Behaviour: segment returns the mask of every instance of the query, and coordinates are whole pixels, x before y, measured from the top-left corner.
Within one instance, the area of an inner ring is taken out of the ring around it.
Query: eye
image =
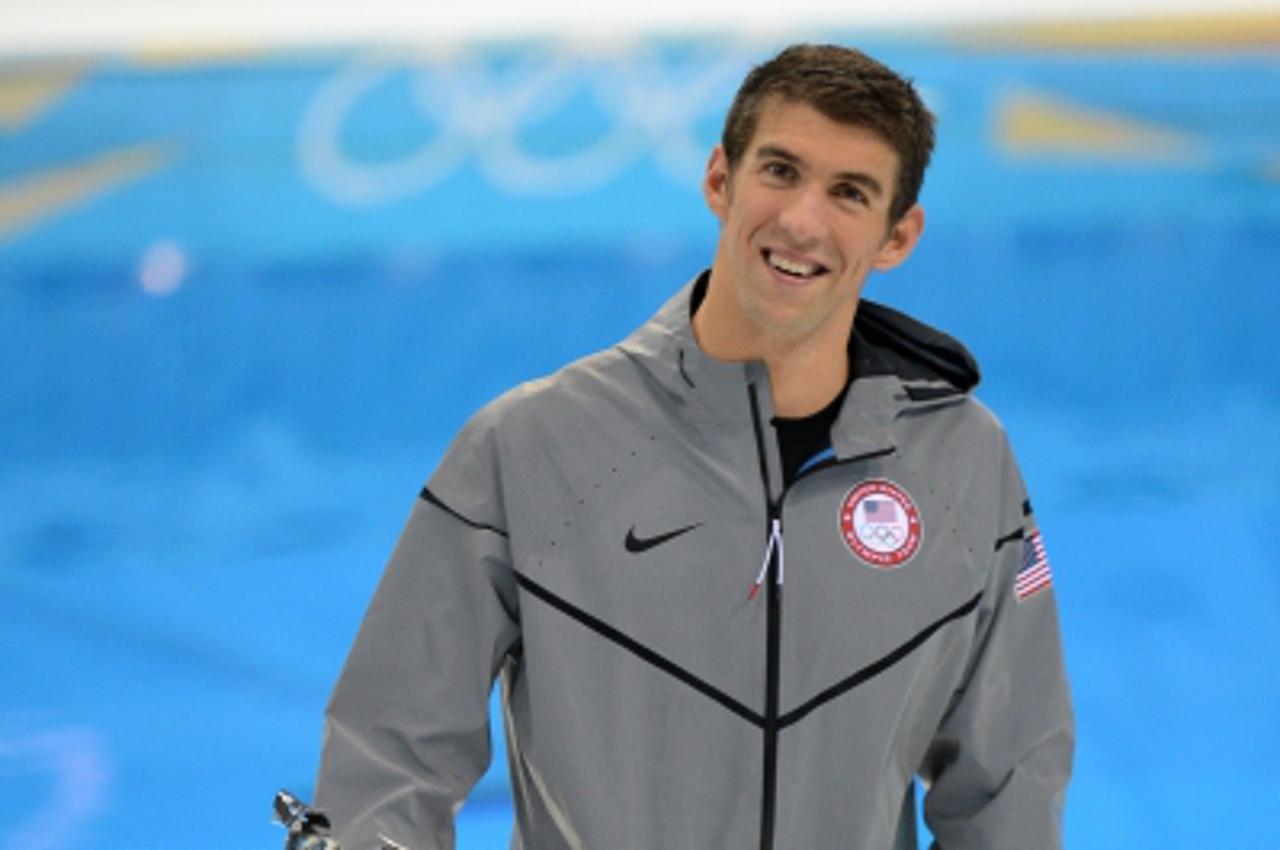
[[[864,205],[869,205],[869,199],[864,191],[855,185],[847,183],[841,183],[832,188],[832,195],[838,198],[855,202]]]
[[[794,165],[784,161],[778,160],[766,161],[762,168],[762,172],[767,176],[779,182],[790,182],[797,177],[797,170]]]

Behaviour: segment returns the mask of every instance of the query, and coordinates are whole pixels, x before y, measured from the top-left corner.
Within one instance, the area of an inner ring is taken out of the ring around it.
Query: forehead
[[[896,152],[880,134],[864,126],[835,121],[807,103],[774,97],[766,101],[759,111],[755,131],[746,154],[748,159],[757,157],[762,148],[782,148],[800,158],[805,165],[817,171],[830,173],[851,172],[867,173],[890,185],[897,173],[899,158]]]

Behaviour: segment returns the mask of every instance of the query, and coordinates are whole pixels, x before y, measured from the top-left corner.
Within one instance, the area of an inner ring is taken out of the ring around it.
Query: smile
[[[770,249],[763,249],[762,255],[767,264],[773,269],[791,278],[801,280],[814,278],[828,271],[826,267],[818,263],[784,257],[779,255]]]

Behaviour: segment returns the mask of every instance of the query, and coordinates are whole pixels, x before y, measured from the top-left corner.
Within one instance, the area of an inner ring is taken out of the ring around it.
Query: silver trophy
[[[283,825],[288,831],[284,850],[341,850],[339,843],[328,837],[331,825],[327,817],[322,813],[302,803],[298,798],[286,790],[279,790],[274,801],[275,820]],[[409,850],[402,845],[379,834],[380,850]]]
[[[296,797],[286,790],[281,790],[276,795],[274,802],[275,819],[288,830],[285,846],[285,850],[340,850],[339,843],[328,837],[331,824],[324,814],[305,805]]]

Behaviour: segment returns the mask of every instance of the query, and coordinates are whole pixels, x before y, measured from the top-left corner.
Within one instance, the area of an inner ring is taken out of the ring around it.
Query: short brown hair
[[[798,44],[788,47],[772,59],[752,69],[741,84],[727,115],[722,135],[722,146],[731,171],[742,159],[754,135],[762,107],[772,96],[810,105],[835,122],[863,127],[879,134],[898,154],[899,168],[889,218],[894,223],[917,201],[934,144],[934,119],[911,82],[859,50],[833,45]]]

